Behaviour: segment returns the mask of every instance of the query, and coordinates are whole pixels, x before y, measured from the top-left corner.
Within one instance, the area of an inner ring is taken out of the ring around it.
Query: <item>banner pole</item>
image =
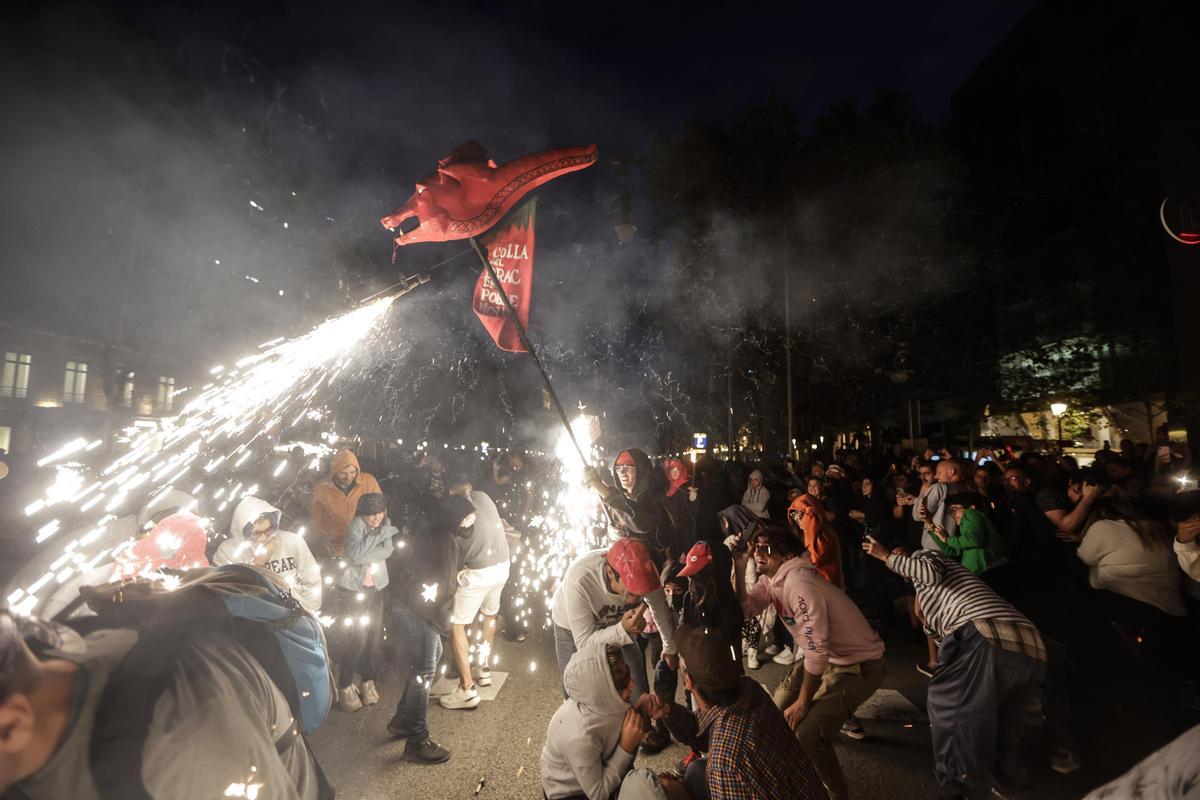
[[[509,315],[518,333],[519,339],[541,375],[545,389],[569,437],[583,464],[588,467],[588,461],[576,438],[567,415],[553,387],[549,377],[513,306],[486,253],[475,237],[470,237],[471,244],[496,288]]]

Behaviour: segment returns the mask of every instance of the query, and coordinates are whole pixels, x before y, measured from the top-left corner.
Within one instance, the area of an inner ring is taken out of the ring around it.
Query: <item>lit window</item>
[[[160,376],[159,380],[157,402],[157,407],[159,411],[170,412],[173,407],[173,401],[175,382],[174,377],[164,376]]]
[[[84,362],[68,361],[66,365],[63,394],[63,401],[73,403],[84,403],[86,394],[86,382],[88,365]]]
[[[0,374],[0,397],[21,398],[27,397],[31,355],[12,352],[6,352],[2,374]]]
[[[126,373],[122,391],[122,398],[121,400],[122,406],[127,408],[132,407],[135,387],[135,372]]]
[[[11,453],[11,435],[12,431],[11,427],[5,426],[0,426],[0,453]]]

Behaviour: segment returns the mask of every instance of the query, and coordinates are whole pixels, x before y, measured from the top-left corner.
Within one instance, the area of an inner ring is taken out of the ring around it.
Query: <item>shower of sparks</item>
[[[52,537],[64,549],[46,573],[7,595],[17,613],[31,614],[55,587],[78,575],[93,583],[107,580],[113,568],[100,560],[128,547],[130,539],[116,543],[103,541],[122,513],[136,513],[155,492],[160,499],[171,489],[194,493],[193,507],[203,501],[202,488],[210,485],[212,502],[222,499],[218,512],[254,493],[259,487],[196,479],[202,475],[245,464],[251,457],[272,456],[276,437],[284,430],[316,413],[319,392],[330,387],[347,367],[353,350],[379,335],[378,324],[393,302],[387,296],[324,322],[303,336],[266,343],[259,351],[237,361],[233,368],[215,367],[216,382],[202,389],[176,417],[161,420],[154,428],[127,428],[123,453],[88,478],[68,465],[56,465],[56,477],[43,496],[24,506],[25,514],[34,520],[39,545]],[[39,462],[42,466],[92,448],[85,439],[72,440]],[[92,543],[109,551],[98,555],[88,552]]]
[[[555,475],[546,475],[546,485],[529,487],[534,493],[534,502],[527,526],[527,535],[514,563],[514,613],[517,619],[509,623],[523,629],[536,623],[545,628],[551,627],[552,598],[559,581],[573,561],[587,551],[603,545],[606,529],[596,495],[583,484],[584,466],[566,431],[558,431],[553,450]],[[593,418],[580,416],[571,424],[575,437],[592,462],[598,463],[601,454],[592,444],[596,436]],[[531,662],[531,671],[537,667]]]
[[[435,602],[437,598],[438,588],[438,583],[430,584],[422,584],[422,588],[421,595],[424,602],[429,603]]]

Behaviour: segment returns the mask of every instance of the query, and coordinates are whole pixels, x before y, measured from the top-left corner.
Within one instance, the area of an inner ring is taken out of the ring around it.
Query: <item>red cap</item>
[[[679,571],[678,575],[686,577],[694,576],[714,560],[708,543],[704,541],[699,541],[691,548],[685,557],[683,568]]]
[[[636,540],[625,538],[621,538],[612,544],[607,553],[607,562],[617,573],[621,581],[630,593],[641,596],[661,588],[661,582],[657,571],[644,544]]]
[[[614,466],[636,465],[636,462],[630,451],[624,450],[619,453]]]

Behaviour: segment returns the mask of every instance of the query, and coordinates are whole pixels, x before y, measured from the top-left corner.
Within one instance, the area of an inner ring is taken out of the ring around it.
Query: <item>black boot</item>
[[[428,764],[442,763],[450,759],[450,751],[427,738],[422,743],[409,739],[402,755],[404,760]]]

